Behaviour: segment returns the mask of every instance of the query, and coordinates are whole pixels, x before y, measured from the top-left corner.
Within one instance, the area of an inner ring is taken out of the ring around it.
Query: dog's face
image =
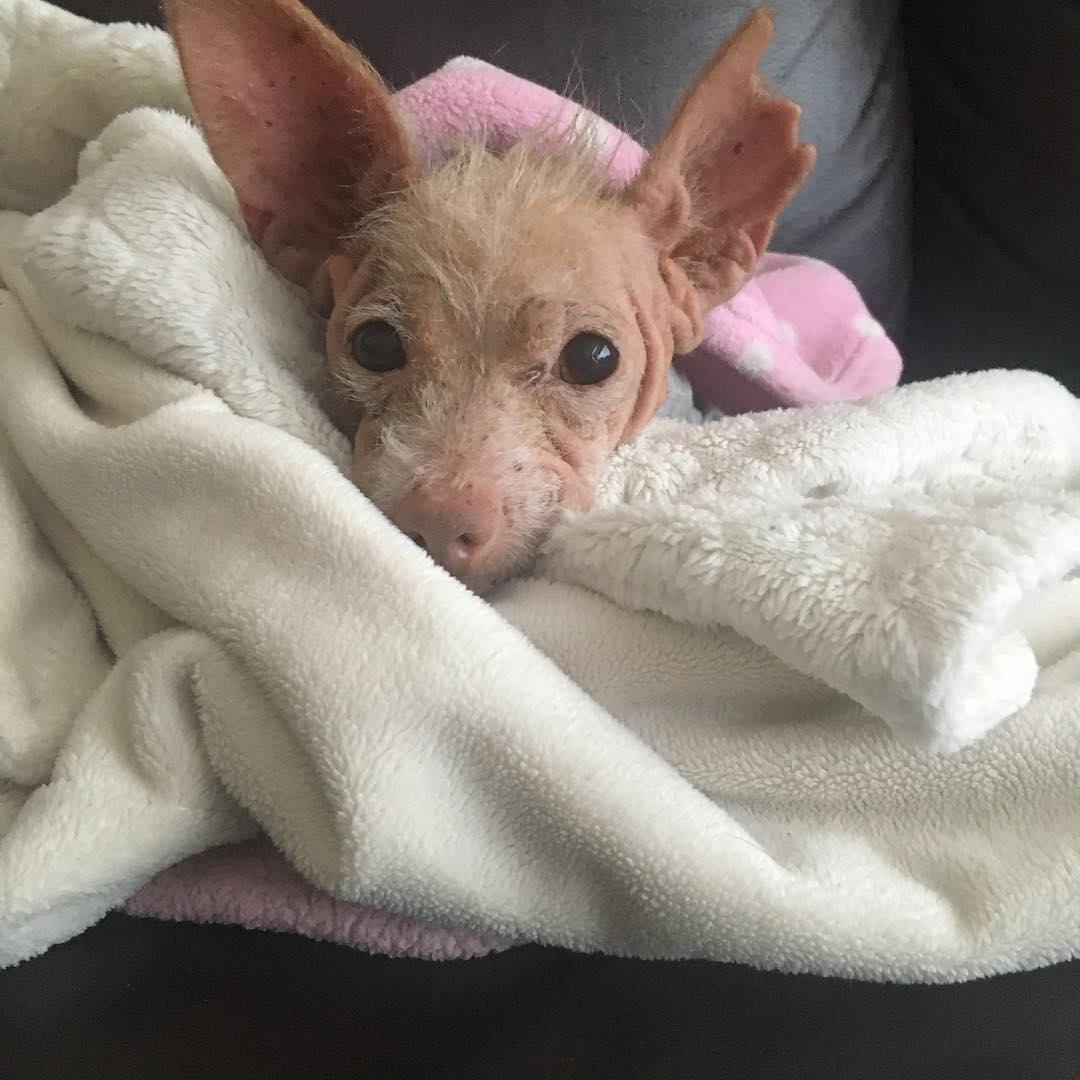
[[[334,381],[347,403],[355,403],[355,482],[382,510],[478,592],[524,566],[547,534],[560,508],[585,509],[609,452],[655,411],[663,392],[651,379],[665,375],[673,347],[666,292],[656,273],[656,253],[619,194],[597,181],[591,162],[567,160],[584,149],[563,147],[561,154],[522,145],[501,160],[476,150],[413,184],[360,228],[356,272],[329,320],[328,350]]]
[[[797,108],[764,92],[754,70],[771,28],[762,12],[753,16],[707,67],[637,180],[624,190],[612,187],[598,174],[584,141],[543,136],[528,139],[501,157],[471,147],[430,174],[419,170],[386,91],[365,63],[293,0],[171,0],[166,8],[197,115],[217,160],[234,186],[252,237],[284,275],[306,286],[326,315],[334,415],[354,439],[354,479],[363,492],[446,568],[479,593],[526,566],[563,508],[585,510],[609,453],[640,430],[663,401],[671,358],[701,341],[703,313],[738,290],[766,243],[776,216],[812,165],[812,150],[797,143]]]

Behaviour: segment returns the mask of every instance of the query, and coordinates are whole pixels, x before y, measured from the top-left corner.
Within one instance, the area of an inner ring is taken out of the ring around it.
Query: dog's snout
[[[483,577],[487,566],[497,558],[505,525],[501,502],[494,492],[476,490],[454,491],[448,487],[418,486],[407,493],[390,516],[395,525],[428,553],[449,572],[467,582]]]

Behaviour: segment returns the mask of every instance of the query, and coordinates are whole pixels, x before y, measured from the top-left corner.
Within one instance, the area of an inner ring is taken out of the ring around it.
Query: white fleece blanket
[[[0,964],[16,962],[82,930],[163,867],[199,850],[264,829],[311,882],[340,896],[498,935],[615,953],[728,959],[791,970],[940,981],[1053,962],[1080,949],[1080,404],[1038,375],[988,373],[902,389],[868,403],[692,423],[662,419],[614,460],[593,513],[559,527],[534,578],[512,584],[489,605],[470,595],[388,524],[341,474],[348,448],[317,407],[321,337],[301,298],[265,266],[242,232],[229,190],[182,111],[186,106],[169,43],[152,29],[95,27],[33,0],[0,1],[0,493]]]

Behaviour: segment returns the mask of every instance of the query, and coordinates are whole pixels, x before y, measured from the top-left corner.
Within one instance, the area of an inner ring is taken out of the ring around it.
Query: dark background
[[[0,976],[0,1077],[13,1080],[313,1080],[348,1078],[382,1080],[775,1080],[1074,1080],[1080,1073],[1080,967],[1067,965],[953,987],[883,986],[805,976],[784,976],[707,962],[662,963],[584,956],[530,946],[482,960],[438,963],[373,957],[296,937],[230,928],[158,923],[114,915],[75,940]]]

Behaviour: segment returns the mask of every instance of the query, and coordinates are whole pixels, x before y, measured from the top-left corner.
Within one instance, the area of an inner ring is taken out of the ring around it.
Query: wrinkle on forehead
[[[574,277],[603,275],[603,265],[594,265],[605,250],[597,238],[621,236],[631,218],[618,189],[611,187],[597,170],[593,148],[579,142],[526,140],[500,158],[481,147],[469,147],[434,172],[414,182],[406,192],[364,221],[355,241],[374,256],[378,278],[388,287],[421,277],[435,283],[447,306],[472,322],[497,311],[516,310],[524,294],[542,291],[565,296],[574,289]]]

